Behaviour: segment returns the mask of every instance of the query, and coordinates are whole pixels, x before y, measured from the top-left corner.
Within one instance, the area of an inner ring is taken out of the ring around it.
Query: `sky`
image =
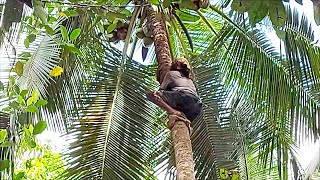
[[[319,151],[316,149],[319,149],[320,143],[318,140],[317,143],[313,144],[306,144],[302,147],[299,149],[297,149],[297,154],[301,163],[302,166],[305,170],[308,166],[309,162],[313,160],[313,157],[317,157],[316,156]],[[315,34],[315,40],[318,40],[320,37],[319,31],[320,27],[319,26],[317,27],[313,19],[313,5],[311,1],[305,0],[304,1],[303,6],[297,3],[293,0],[291,0],[290,5],[296,8],[301,12],[305,13],[305,14],[308,18],[312,20],[311,22],[314,28]],[[45,137],[49,137],[50,141],[54,144],[55,144],[55,148],[58,152],[62,150],[61,146],[61,142],[65,142],[65,141],[58,138],[55,138],[60,134],[49,132],[48,132],[41,134]],[[267,35],[274,44],[276,48],[280,49],[280,40],[277,36],[275,32],[276,31],[269,31],[268,30]],[[146,64],[150,63],[147,59],[147,62],[143,62],[141,56],[141,49],[139,49],[135,51],[133,58],[137,61],[141,63]],[[157,175],[157,176],[159,180],[165,180],[165,172],[163,172]],[[121,45],[117,45],[120,50],[124,46],[120,44]],[[46,138],[41,137],[41,141],[45,142]]]
[[[296,154],[303,169],[306,170],[314,158],[318,155],[320,148],[320,142],[319,140],[314,143],[305,143],[300,149],[296,149]],[[314,31],[315,37],[315,41],[319,40],[317,45],[320,45],[320,26],[317,26],[314,20],[313,5],[312,1],[310,0],[303,0],[303,5],[298,4],[295,0],[290,0],[290,6],[294,8],[297,8],[300,13],[304,13],[311,22]],[[267,35],[273,43],[276,48],[280,51],[280,40],[277,36],[274,30],[272,31],[268,30]],[[165,173],[161,173],[157,176],[159,180],[165,180]],[[213,4],[215,0],[214,0],[210,2]]]
[[[314,20],[314,17],[313,4],[311,0],[303,0],[303,5],[298,4],[295,0],[290,0],[290,5],[292,8],[296,8],[300,13],[301,16],[302,14],[303,13],[306,17],[307,15],[308,20],[312,20],[310,22],[312,25],[314,31],[314,35],[315,39],[314,42],[316,42],[318,40],[317,46],[318,44],[320,47],[320,26],[317,26]],[[276,48],[279,50],[280,50],[280,40],[277,36],[275,32],[276,31],[271,31],[267,33],[267,35],[271,40]]]
[[[290,0],[290,5],[294,7],[298,8],[299,11],[305,13],[305,14],[308,18],[312,20],[311,22],[314,28],[313,28],[315,32],[315,39],[319,41],[320,35],[320,27],[316,25],[313,19],[313,5],[311,1],[309,0],[304,0],[303,2],[303,6],[300,5],[293,0]],[[317,144],[307,144],[304,146],[299,150],[297,150],[304,153],[299,153],[301,157],[300,156],[302,166],[307,167],[309,162],[313,159],[318,151],[314,150],[318,148],[320,144],[318,140]],[[56,133],[46,131],[40,135],[40,141],[46,142],[46,141],[50,140],[55,147],[58,152],[62,150],[61,147],[61,142],[66,142],[62,139],[58,138],[60,135]],[[274,31],[271,31],[267,33],[267,35],[271,40],[278,49],[279,47],[280,41]],[[143,63],[141,56],[141,49],[135,51],[134,58],[137,61]],[[164,180],[165,173],[160,173],[158,176],[159,180]],[[214,3],[214,0],[211,2]],[[320,44],[320,40],[318,43]]]

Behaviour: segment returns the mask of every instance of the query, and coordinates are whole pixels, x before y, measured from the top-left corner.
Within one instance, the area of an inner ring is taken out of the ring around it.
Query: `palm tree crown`
[[[272,15],[253,18],[255,7],[242,9],[235,4],[240,0],[219,2],[204,9],[193,9],[171,1],[132,1],[126,0],[80,1],[76,0],[51,2],[34,0],[33,11],[27,6],[21,6],[21,18],[14,19],[3,18],[0,34],[1,59],[0,74],[0,128],[8,131],[8,137],[18,146],[22,128],[28,125],[37,123],[42,120],[46,121],[48,130],[60,132],[68,143],[63,152],[67,169],[60,177],[64,179],[157,179],[157,173],[166,172],[166,178],[173,179],[176,172],[169,133],[165,125],[166,116],[161,110],[146,99],[145,93],[156,89],[159,85],[156,79],[156,64],[147,65],[136,61],[137,57],[151,62],[155,60],[154,45],[149,40],[145,10],[148,3],[152,3],[156,10],[156,17],[166,21],[166,32],[169,38],[170,58],[185,56],[191,63],[193,78],[204,106],[203,114],[193,123],[194,132],[191,137],[194,154],[196,179],[226,179],[227,171],[246,179],[296,179],[300,176],[309,177],[318,166],[319,162],[312,162],[310,168],[305,173],[299,162],[295,151],[306,141],[317,141],[319,134],[319,112],[320,49],[315,42],[313,27],[308,18],[289,6],[284,6],[281,1],[275,6],[283,8],[276,19]],[[34,97],[33,91],[39,92],[39,99],[44,99],[49,103],[44,106],[40,105],[34,112],[30,106],[35,105],[37,101],[23,104],[20,97],[23,90],[28,90],[23,97]],[[281,41],[280,51],[266,35],[264,25],[274,28]],[[9,159],[14,164],[15,156],[13,147],[0,147],[0,160]],[[12,167],[0,171],[0,177],[8,178]],[[13,5],[1,4],[6,8]]]

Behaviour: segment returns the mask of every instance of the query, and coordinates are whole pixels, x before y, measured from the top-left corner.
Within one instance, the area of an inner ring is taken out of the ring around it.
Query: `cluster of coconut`
[[[109,38],[109,42],[113,42],[116,43],[122,40],[123,41],[125,40],[127,35],[130,22],[130,20],[119,20],[115,29],[111,32],[112,36],[112,37]],[[153,42],[152,36],[152,32],[148,30],[149,29],[145,26],[136,29],[136,35],[138,38],[143,40],[143,46],[147,48],[151,46]],[[107,23],[104,25],[104,29],[107,29],[111,24],[112,23]]]
[[[145,27],[137,28],[136,33],[136,35],[138,38],[143,40],[143,46],[147,48],[151,46],[153,42],[152,36],[152,32],[148,30],[147,26],[143,26]]]
[[[128,32],[128,28],[130,23],[130,20],[119,20],[117,23],[117,24],[116,28],[112,31],[112,37],[109,38],[109,42],[113,42],[116,43],[120,41],[121,40],[125,40]],[[104,25],[104,29],[107,29],[110,24],[109,25],[108,23]]]

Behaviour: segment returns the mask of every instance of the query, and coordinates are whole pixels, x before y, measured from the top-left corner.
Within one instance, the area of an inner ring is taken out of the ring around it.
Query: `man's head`
[[[176,70],[182,72],[186,77],[190,78],[190,66],[186,59],[181,57],[180,58],[176,58],[172,65],[171,70]]]

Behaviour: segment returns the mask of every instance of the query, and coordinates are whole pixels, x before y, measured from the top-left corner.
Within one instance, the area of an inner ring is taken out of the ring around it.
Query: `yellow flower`
[[[59,16],[66,16],[66,14],[62,12],[59,12]]]
[[[59,66],[56,66],[52,71],[51,69],[50,75],[54,77],[56,77],[62,74],[63,70],[63,68]]]

